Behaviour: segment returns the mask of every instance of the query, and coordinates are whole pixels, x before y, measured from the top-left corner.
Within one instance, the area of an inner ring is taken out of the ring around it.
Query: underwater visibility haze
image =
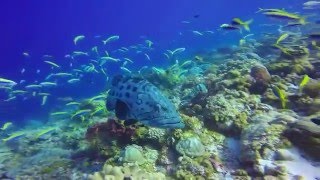
[[[1,38],[0,51],[0,179],[81,179],[86,180],[159,179],[320,179],[320,0],[285,0],[255,1],[249,0],[237,1],[231,0],[121,1],[15,1],[1,1],[0,12]]]

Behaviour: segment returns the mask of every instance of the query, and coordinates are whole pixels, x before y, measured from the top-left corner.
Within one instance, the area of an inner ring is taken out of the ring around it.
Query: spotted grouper
[[[124,120],[126,124],[131,124],[138,121],[145,125],[150,126],[162,128],[184,128],[184,124],[179,115],[174,105],[170,102],[168,98],[164,96],[158,88],[146,80],[141,78],[132,77],[124,76],[115,76],[112,81],[112,86],[109,92],[107,99],[106,105],[108,110],[114,110],[117,118]]]

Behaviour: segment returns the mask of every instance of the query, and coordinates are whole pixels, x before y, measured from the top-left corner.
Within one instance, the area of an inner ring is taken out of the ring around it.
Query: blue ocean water
[[[77,2],[65,1],[48,2],[36,1],[26,3],[17,1],[4,2],[1,8],[1,31],[2,37],[0,54],[1,58],[1,76],[17,81],[24,80],[28,82],[40,81],[51,72],[51,67],[43,62],[43,55],[53,56],[56,63],[62,65],[65,71],[71,70],[73,67],[68,67],[70,62],[63,57],[67,54],[76,50],[86,51],[102,40],[93,37],[97,36],[106,37],[113,35],[120,35],[120,40],[107,47],[109,51],[139,43],[143,43],[145,36],[154,42],[154,50],[149,54],[153,61],[146,61],[143,53],[138,55],[132,54],[130,58],[134,59],[135,63],[132,68],[146,66],[168,65],[174,63],[165,60],[162,53],[167,49],[173,49],[177,47],[184,47],[189,50],[181,58],[186,58],[198,52],[204,52],[214,48],[227,46],[236,45],[243,34],[237,33],[230,33],[226,35],[218,31],[219,25],[228,22],[235,17],[240,17],[245,20],[253,18],[255,24],[270,23],[269,19],[255,13],[259,7],[268,8],[285,8],[294,11],[301,11],[301,1],[280,1],[269,2],[257,1],[236,2],[231,1],[205,1],[200,3],[196,1],[177,1],[173,2],[169,1],[153,2],[148,1],[134,2],[119,1],[115,2],[89,2],[81,1]],[[77,92],[71,87],[61,87],[56,90],[62,96],[90,95]],[[42,111],[29,109],[27,103],[40,103],[31,101],[21,102],[23,107],[19,114],[26,118],[25,113],[35,114]],[[193,30],[212,31],[216,34],[200,37],[194,37]],[[74,47],[73,38],[78,35],[86,35],[86,40],[78,46]],[[119,72],[119,65],[111,64],[108,70],[110,76]],[[253,26],[250,33],[258,34],[265,30],[265,27]],[[99,85],[99,80],[95,85],[96,92],[91,88],[88,92],[96,93],[106,87]],[[27,52],[31,55],[25,58],[22,52]],[[184,25],[182,21],[192,22]],[[24,73],[20,73],[22,69],[26,69]]]
[[[38,68],[43,69],[42,64],[38,62],[40,57],[44,54],[50,54],[57,58],[61,58],[75,48],[72,43],[74,36],[81,34],[91,37],[98,35],[104,35],[119,34],[121,37],[120,41],[114,46],[125,46],[137,42],[140,36],[146,36],[151,38],[157,43],[159,47],[167,48],[174,45],[174,42],[187,46],[195,43],[198,47],[202,44],[201,40],[195,40],[190,37],[179,39],[178,33],[186,30],[197,29],[216,30],[220,24],[224,23],[235,17],[240,17],[244,19],[254,18],[258,22],[268,21],[264,18],[255,14],[259,7],[268,8],[286,8],[299,11],[302,1],[291,1],[287,0],[281,1],[243,1],[239,2],[230,0],[226,1],[189,1],[187,2],[180,0],[172,2],[168,1],[154,2],[145,0],[140,2],[114,1],[95,2],[77,1],[79,2],[67,1],[46,2],[40,1],[25,2],[16,0],[18,1],[5,1],[1,6],[1,32],[2,36],[1,47],[1,59],[6,59],[1,62],[1,73],[5,76],[16,76],[16,72],[24,67],[30,67],[32,72]],[[228,42],[220,37],[214,37],[207,43],[213,46]],[[23,59],[22,52],[30,51],[34,62],[29,62]],[[187,26],[179,22],[184,21],[193,21],[192,25]],[[253,29],[253,33],[260,30],[258,26]],[[192,17],[196,15],[200,16],[196,19]],[[34,76],[30,72],[29,77]]]
[[[296,112],[288,115],[293,118],[304,117],[317,122],[319,117],[309,112],[309,106],[305,109],[298,107],[300,102],[293,101],[298,96],[304,99],[306,92],[303,96],[297,89],[305,86],[298,82],[302,78],[310,77],[318,81],[317,63],[311,62],[313,69],[308,71],[299,66],[292,68],[297,71],[287,76],[272,69],[266,73],[268,84],[257,100],[261,106],[249,104],[243,105],[229,96],[240,98],[251,95],[247,100],[241,100],[242,104],[253,99],[251,89],[247,87],[248,82],[237,81],[239,77],[255,76],[247,68],[253,65],[245,61],[229,68],[226,64],[234,58],[239,58],[248,51],[248,58],[253,54],[259,57],[255,62],[268,64],[270,59],[277,60],[288,54],[280,47],[282,54],[271,47],[280,35],[286,35],[283,45],[291,45],[296,48],[300,45],[310,50],[311,59],[318,56],[310,46],[319,48],[318,39],[303,42],[314,27],[318,32],[319,28],[314,22],[319,19],[318,9],[307,11],[302,6],[307,1],[297,0],[245,0],[241,1],[229,0],[173,0],[152,1],[148,0],[132,1],[115,0],[103,1],[73,1],[69,0],[45,1],[36,0],[30,1],[13,0],[1,2],[0,9],[0,77],[17,82],[13,87],[0,89],[0,125],[4,130],[0,132],[1,138],[6,145],[6,137],[11,137],[22,129],[27,134],[26,140],[13,145],[7,143],[11,150],[25,158],[23,162],[15,159],[22,166],[13,165],[0,158],[0,175],[8,174],[13,177],[17,174],[24,174],[21,169],[28,162],[46,156],[44,149],[38,153],[21,152],[21,146],[30,147],[32,143],[54,143],[55,130],[69,131],[74,133],[63,140],[68,143],[71,136],[82,142],[86,135],[87,141],[92,127],[97,132],[101,125],[100,119],[108,118],[113,119],[115,114],[91,115],[105,108],[106,91],[110,89],[113,76],[119,75],[141,75],[145,71],[145,77],[163,91],[178,108],[181,113],[200,119],[203,127],[230,137],[225,146],[234,153],[220,155],[222,160],[227,162],[222,169],[212,154],[224,152],[220,146],[215,147],[205,144],[206,151],[212,153],[209,160],[216,171],[223,174],[224,168],[236,169],[247,162],[240,162],[243,154],[237,150],[244,147],[242,139],[248,137],[238,132],[237,128],[229,134],[224,132],[225,124],[212,128],[206,125],[206,119],[216,117],[202,110],[211,107],[219,110],[234,105],[237,110],[233,110],[235,117],[225,112],[227,118],[241,119],[244,115],[253,124],[257,112],[263,111],[264,115],[272,111],[277,115],[265,115],[276,119],[282,114],[281,109],[289,109]],[[74,169],[79,173],[90,173],[101,170],[101,164],[97,163],[109,158],[82,150],[81,143],[73,146],[63,144],[63,150],[73,151],[78,153],[52,152],[52,156],[65,153],[69,155],[66,159],[72,159]],[[308,23],[299,25],[288,30],[283,30],[283,26],[292,20],[271,18],[257,12],[259,8],[285,10],[292,13],[302,14],[299,20],[306,18]],[[239,18],[244,21],[254,20],[250,24],[250,31],[246,31],[241,25],[236,27],[241,29],[229,30],[220,28],[221,24],[230,24],[233,18]],[[30,138],[33,129],[50,126],[57,125],[56,129],[39,135],[34,139]],[[164,146],[173,145],[189,136],[188,132],[180,137],[167,138]],[[275,91],[275,86],[283,87],[290,97],[281,97],[281,90]],[[185,100],[188,105],[202,105],[201,109],[187,108],[182,104]],[[7,122],[13,123],[13,127],[7,134],[5,126]],[[71,118],[56,118],[55,114],[69,114]],[[113,36],[119,39],[104,44],[103,41]],[[243,47],[238,43],[250,36],[248,43]],[[227,78],[236,80],[235,85],[228,86]],[[104,99],[95,105],[93,98],[100,99],[102,94]],[[190,172],[206,177],[189,166]],[[116,152],[123,152],[126,146],[119,146]],[[184,63],[190,63],[192,68],[182,68]],[[200,134],[197,126],[191,128],[196,134]],[[180,49],[181,53],[175,57],[172,52]],[[68,105],[70,102],[79,105],[78,109]],[[171,171],[171,166],[166,164],[165,168],[167,173]],[[75,37],[84,36],[75,45]],[[126,112],[128,108],[119,105],[122,112]],[[115,58],[102,64],[104,58]],[[289,102],[289,108],[282,105],[284,101]],[[288,172],[292,173],[293,166],[288,165]],[[250,176],[255,174],[244,167]],[[242,127],[241,132],[252,132]],[[145,142],[141,140],[136,142],[143,146]],[[269,93],[273,91],[275,95],[271,99]],[[38,138],[48,133],[50,137]],[[80,161],[72,156],[81,156]],[[48,82],[54,85],[40,85]],[[214,101],[218,107],[209,104]],[[201,147],[201,142],[193,142]],[[245,115],[236,113],[242,110]],[[259,47],[266,48],[265,53]],[[77,83],[69,83],[70,79]],[[80,121],[74,125],[75,119]],[[239,72],[231,71],[238,68]],[[179,162],[176,158],[173,164]],[[9,167],[15,170],[5,170]],[[258,77],[259,81],[265,77]],[[69,127],[68,120],[72,120]],[[59,120],[66,124],[59,124]],[[181,132],[175,132],[175,136]],[[86,114],[89,109],[90,115]],[[84,54],[78,56],[79,52]],[[87,163],[91,165],[81,165]]]
[[[53,2],[35,1],[30,2],[16,1],[6,1],[2,3],[0,13],[1,34],[2,36],[0,54],[1,60],[0,75],[16,81],[25,80],[29,82],[42,80],[52,70],[47,64],[43,63],[42,55],[50,55],[54,57],[55,62],[62,65],[67,71],[69,62],[63,56],[75,50],[87,50],[100,40],[93,37],[98,36],[107,37],[115,34],[121,36],[119,40],[108,47],[109,51],[145,41],[140,37],[146,37],[154,42],[154,49],[151,53],[152,61],[147,63],[143,54],[133,56],[136,67],[159,65],[167,65],[171,63],[165,60],[162,53],[167,49],[173,49],[177,47],[184,47],[189,50],[182,56],[187,56],[195,53],[207,51],[213,48],[227,46],[231,44],[236,44],[242,35],[238,33],[230,33],[226,36],[221,36],[221,32],[204,37],[195,37],[191,31],[195,30],[216,32],[220,25],[235,17],[240,17],[245,20],[253,18],[256,23],[268,23],[269,19],[255,14],[258,8],[285,8],[295,11],[301,10],[301,1],[247,1],[205,1],[201,2],[195,1],[162,1],[157,2],[144,0],[139,2],[115,1],[98,1],[94,2],[78,1],[57,1]],[[74,47],[73,38],[78,35],[86,35],[86,42]],[[253,26],[250,33],[257,34],[265,27]],[[74,90],[64,87],[60,91],[70,94],[77,94]],[[112,66],[109,70],[110,75],[118,72],[113,70],[120,67]],[[27,52],[31,55],[25,58],[22,52]],[[188,21],[192,24],[183,24],[182,21]],[[24,73],[20,73],[22,69],[26,69]],[[97,89],[102,89],[97,84]]]

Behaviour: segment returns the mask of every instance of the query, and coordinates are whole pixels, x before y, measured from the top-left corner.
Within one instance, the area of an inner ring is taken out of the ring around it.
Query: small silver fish
[[[90,55],[86,52],[78,51],[74,51],[72,54],[73,57],[84,56],[88,56]]]
[[[192,31],[194,35],[203,36],[203,33],[202,33],[198,31],[194,30],[195,31]]]
[[[73,40],[75,45],[77,45],[79,41],[83,40],[84,38],[85,40],[85,36],[83,35],[79,35],[75,37],[74,40]]]
[[[173,51],[169,50],[166,51],[169,52],[172,56],[176,54],[178,54],[185,51],[187,49],[185,48],[178,48],[174,50]]]
[[[147,60],[151,61],[151,60],[148,54],[144,53],[146,54],[144,54]]]
[[[104,45],[105,45],[110,42],[118,40],[120,37],[121,36],[116,35],[112,35],[114,36],[111,36],[105,40],[102,41]]]
[[[132,60],[128,58],[124,58],[124,60],[128,62],[133,63],[133,61]]]
[[[120,69],[127,73],[131,74],[133,72],[131,71],[125,67],[121,66],[123,67],[120,67]]]
[[[109,56],[107,57],[101,57],[100,60],[107,61],[112,61],[117,62],[122,61],[120,59],[116,58],[114,58]]]
[[[80,79],[75,79],[77,78],[68,80],[68,83],[72,84],[80,82]]]
[[[5,87],[11,88],[16,85],[18,84],[14,81],[8,79],[2,78],[0,78],[0,88]]]
[[[27,58],[31,57],[29,56],[31,55],[27,52],[23,52],[22,55]]]

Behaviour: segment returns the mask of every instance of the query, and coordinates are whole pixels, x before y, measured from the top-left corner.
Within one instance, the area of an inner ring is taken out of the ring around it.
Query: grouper
[[[106,106],[109,111],[114,111],[117,118],[121,120],[125,120],[125,123],[129,124],[133,124],[135,122],[139,122],[145,125],[154,127],[163,128],[184,128],[184,124],[175,107],[171,101],[165,96],[162,93],[158,88],[146,80],[141,78],[134,77],[128,76],[123,76],[119,75],[114,77],[111,84],[111,88],[107,97]]]

